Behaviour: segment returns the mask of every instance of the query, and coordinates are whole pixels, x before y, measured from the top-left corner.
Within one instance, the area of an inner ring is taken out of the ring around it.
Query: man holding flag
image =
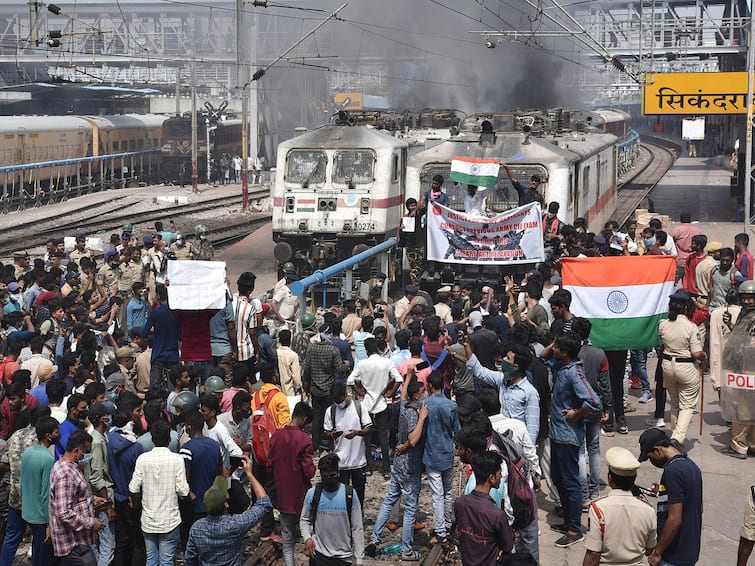
[[[451,165],[451,177],[455,182],[467,184],[467,193],[464,197],[465,214],[477,216],[485,216],[485,201],[491,188],[495,188],[499,173],[500,165],[497,160],[488,160],[463,157],[453,157]]]

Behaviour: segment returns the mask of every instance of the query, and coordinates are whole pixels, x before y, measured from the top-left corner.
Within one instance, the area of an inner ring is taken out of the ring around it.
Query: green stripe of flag
[[[480,187],[494,187],[497,181],[497,177],[493,176],[481,176],[468,174],[456,171],[451,171],[451,177],[453,181],[470,185],[474,185]]]
[[[658,325],[661,320],[666,318],[667,313],[661,313],[652,316],[642,317],[606,319],[600,318],[590,318],[592,325],[590,337],[593,345],[604,350],[621,350],[650,348],[661,344],[658,335]]]
[[[299,212],[314,212],[314,207],[297,207],[296,211]]]

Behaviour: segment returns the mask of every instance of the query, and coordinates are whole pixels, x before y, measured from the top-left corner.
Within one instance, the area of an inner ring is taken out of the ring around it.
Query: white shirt
[[[470,196],[466,190],[464,194],[464,208],[466,214],[477,216],[484,216],[485,202],[489,192],[489,188],[478,187],[478,188],[474,196]]]
[[[292,320],[296,312],[299,302],[298,297],[294,295],[288,285],[284,285],[280,289],[276,291],[273,297],[273,300],[277,306],[281,317],[287,320]]]
[[[143,532],[150,534],[164,534],[170,532],[181,523],[181,519],[178,502],[178,498],[187,496],[190,490],[186,477],[184,460],[180,455],[172,453],[167,447],[156,447],[149,452],[142,454],[137,458],[133,475],[129,485],[129,492],[134,493],[142,492],[142,503],[141,524]]]
[[[541,476],[541,471],[539,461],[535,447],[532,442],[525,424],[520,420],[508,417],[499,414],[489,417],[493,430],[503,436],[511,431],[510,439],[517,446],[527,462],[530,472]],[[528,479],[531,487],[532,485],[532,478],[531,475]]]
[[[205,424],[204,431],[204,435],[217,441],[220,446],[224,468],[230,469],[230,457],[242,457],[243,453],[240,447],[232,439],[228,430],[224,424],[218,421],[214,427],[210,430]]]
[[[389,358],[384,358],[377,354],[372,354],[367,359],[359,361],[347,380],[347,385],[352,385],[357,381],[361,381],[364,387],[375,401],[369,412],[374,415],[380,413],[387,408],[387,404],[383,394],[391,377],[397,383],[402,383],[403,379]]]
[[[350,430],[361,430],[372,426],[372,421],[367,410],[363,405],[361,409],[361,422],[354,401],[350,399],[347,407],[342,409],[335,405],[335,426],[332,417],[332,411],[330,407],[326,410],[324,418],[324,431],[330,431],[335,430],[344,432],[335,441],[335,452],[339,459],[339,470],[351,470],[363,467],[367,465],[364,436],[356,436],[349,440],[343,435]]]

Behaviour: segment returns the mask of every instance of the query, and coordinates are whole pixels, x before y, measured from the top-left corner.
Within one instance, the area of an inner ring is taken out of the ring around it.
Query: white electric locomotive
[[[494,159],[506,164],[521,184],[527,187],[533,174],[542,178],[540,190],[546,204],[556,200],[560,205],[559,218],[570,224],[578,217],[584,217],[593,231],[602,229],[604,222],[612,217],[616,208],[617,172],[616,147],[618,137],[592,125],[589,116],[599,123],[599,115],[594,112],[571,113],[561,109],[544,112],[530,112],[476,114],[462,121],[460,134],[410,156],[407,168],[407,197],[417,197],[429,188],[434,175],[439,174],[445,178],[444,188],[451,208],[463,210],[465,186],[454,184],[450,178],[451,161],[456,156],[484,159]],[[501,167],[495,190],[487,198],[487,213],[494,214],[518,206],[518,195],[507,175],[505,169]],[[482,129],[483,122],[489,122],[492,131],[485,133]]]
[[[275,245],[274,253],[278,262],[295,261],[304,273],[335,263],[395,235],[400,222],[405,191],[405,173],[409,143],[371,126],[328,124],[278,144],[277,169],[273,200],[272,228]]]

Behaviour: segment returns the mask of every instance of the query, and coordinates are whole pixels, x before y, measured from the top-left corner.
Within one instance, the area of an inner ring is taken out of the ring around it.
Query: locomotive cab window
[[[299,150],[292,150],[288,152],[286,159],[286,171],[285,178],[288,183],[300,183],[305,187],[311,184],[321,184],[325,182],[326,172],[327,158],[325,153],[321,151]]]
[[[333,173],[333,183],[352,185],[373,183],[373,172],[375,160],[375,154],[370,150],[350,150],[348,151],[340,151],[335,154]]]

